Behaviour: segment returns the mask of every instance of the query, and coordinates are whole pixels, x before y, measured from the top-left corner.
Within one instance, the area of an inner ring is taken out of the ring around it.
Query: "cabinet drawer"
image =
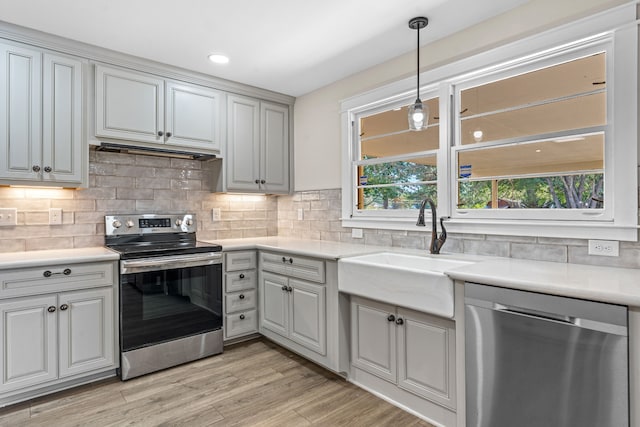
[[[256,270],[248,270],[246,271],[240,271],[228,273],[225,273],[225,292],[236,292],[242,290],[251,289],[255,289],[257,286]]]
[[[112,262],[103,262],[99,263],[67,264],[46,265],[39,267],[9,269],[0,271],[0,298],[5,298],[41,294],[45,293],[105,286],[112,286],[118,281],[115,277],[116,264]]]
[[[236,293],[225,295],[225,310],[227,314],[232,313],[243,310],[256,309],[256,296],[257,294],[255,290],[249,290]]]
[[[256,268],[256,251],[239,251],[237,252],[227,252],[225,255],[225,271],[229,272],[232,271],[236,271],[252,269]]]
[[[325,283],[325,262],[321,260],[299,256],[288,254],[284,254],[261,252],[261,270],[268,271],[292,277],[320,283]]]
[[[226,338],[233,338],[239,336],[257,332],[257,313],[255,309],[225,316],[225,322],[224,320]]]

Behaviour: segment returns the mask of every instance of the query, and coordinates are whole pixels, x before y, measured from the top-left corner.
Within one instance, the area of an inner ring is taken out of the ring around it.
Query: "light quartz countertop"
[[[510,288],[640,307],[640,270],[636,269],[594,266],[588,265],[478,256],[463,254],[444,254],[437,257],[470,261],[474,263],[444,271],[452,279]],[[211,241],[222,245],[224,251],[257,249],[264,250],[285,251],[293,254],[335,260],[342,258],[379,252],[398,252],[414,255],[433,256],[422,250],[418,250],[311,240],[276,237],[235,239]]]
[[[75,264],[88,262],[115,261],[119,260],[119,254],[104,247],[90,247],[86,248],[82,248],[51,250],[44,250],[6,253],[0,253],[0,270],[15,268],[35,267],[53,264]]]

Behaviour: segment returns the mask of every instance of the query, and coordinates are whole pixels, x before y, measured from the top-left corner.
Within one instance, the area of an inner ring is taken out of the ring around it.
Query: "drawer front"
[[[225,274],[225,291],[229,293],[243,290],[252,289],[256,289],[257,283],[256,270],[248,270],[246,271],[240,271],[228,273]]]
[[[320,283],[325,283],[325,262],[322,260],[282,253],[283,254],[261,252],[261,270],[268,271],[292,277]]]
[[[246,291],[242,291],[237,293],[229,294],[225,296],[225,311],[227,314],[234,313],[240,311],[246,310],[255,309],[257,305],[256,302],[256,298],[257,292],[254,290],[250,290]]]
[[[226,338],[232,338],[248,334],[257,332],[257,310],[249,310],[225,316],[225,322],[224,320]]]
[[[225,271],[229,272],[236,271],[252,269],[256,268],[256,251],[239,251],[237,252],[227,252],[225,255]]]
[[[95,287],[112,286],[117,283],[117,262],[100,262],[98,263],[70,264],[60,264],[37,267],[10,269],[0,271],[0,298],[6,298],[62,291]]]

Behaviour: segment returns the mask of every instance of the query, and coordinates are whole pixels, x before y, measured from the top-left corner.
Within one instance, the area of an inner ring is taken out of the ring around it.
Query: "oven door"
[[[216,330],[222,328],[222,266],[220,253],[209,253],[180,256],[129,260],[121,260],[120,292],[121,338],[121,351],[125,352],[152,345]]]

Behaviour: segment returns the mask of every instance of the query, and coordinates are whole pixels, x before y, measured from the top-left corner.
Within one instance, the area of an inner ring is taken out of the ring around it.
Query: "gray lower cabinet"
[[[80,58],[62,55],[19,43],[0,41],[0,153],[0,184],[11,184],[76,187],[86,187],[88,162],[86,142],[83,137],[83,66],[88,62]]]
[[[55,392],[55,386],[68,387],[74,381],[80,381],[85,377],[102,373],[113,374],[117,364],[117,291],[113,281],[116,264],[109,262],[78,265],[58,266],[6,270],[2,272],[3,289],[11,288],[11,292],[0,292],[0,368],[0,404],[10,404],[38,394],[41,389]],[[56,287],[64,292],[52,292]]]
[[[453,410],[456,408],[455,368],[455,323],[450,320],[403,308],[358,297],[351,296],[351,359],[352,367],[372,374],[389,382],[404,390]]]
[[[225,253],[224,298],[224,340],[239,338],[257,333],[258,327],[257,300],[258,300],[257,289],[256,251],[233,251]]]

